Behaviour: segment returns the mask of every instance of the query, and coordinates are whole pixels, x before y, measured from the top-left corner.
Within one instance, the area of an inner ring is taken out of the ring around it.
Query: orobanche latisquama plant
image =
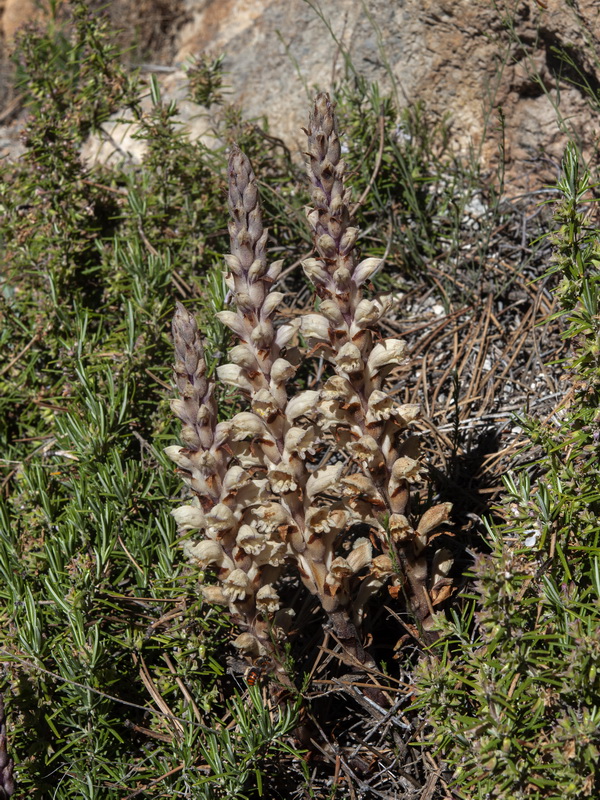
[[[390,369],[406,360],[406,343],[400,339],[382,339],[375,327],[390,306],[390,298],[366,299],[362,288],[382,265],[379,258],[356,259],[357,229],[351,223],[340,145],[332,103],[325,93],[317,96],[308,127],[308,172],[312,187],[312,207],[306,211],[317,252],[302,265],[319,298],[318,310],[279,326],[276,317],[285,295],[272,289],[282,269],[282,261],[269,263],[255,175],[246,156],[234,147],[229,160],[229,193],[231,254],[226,256],[226,280],[236,309],[219,312],[218,317],[240,340],[216,374],[222,383],[238,388],[246,398],[249,409],[219,423],[213,382],[207,378],[201,338],[194,317],[179,303],[172,323],[176,356],[175,375],[180,397],[172,401],[172,409],[183,424],[183,445],[166,448],[194,495],[192,502],[173,511],[181,532],[198,531],[198,539],[185,539],[186,553],[203,567],[214,567],[216,583],[201,587],[207,601],[226,606],[241,632],[234,644],[249,661],[269,655],[277,665],[277,643],[289,628],[295,609],[286,608],[280,594],[282,576],[293,570],[327,613],[334,633],[354,661],[367,666],[374,664],[361,645],[360,628],[367,600],[389,580],[404,597],[417,622],[427,628],[432,608],[430,589],[447,575],[452,562],[447,551],[438,551],[430,569],[424,554],[430,532],[448,517],[449,503],[429,508],[415,526],[409,518],[409,487],[420,475],[417,440],[405,432],[420,411],[417,405],[400,405],[384,389]],[[294,378],[301,360],[321,356],[330,366],[319,388],[293,392]],[[357,530],[370,534],[356,537]]]

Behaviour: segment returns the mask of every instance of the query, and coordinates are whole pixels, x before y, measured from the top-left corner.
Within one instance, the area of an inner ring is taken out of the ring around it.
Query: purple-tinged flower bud
[[[228,268],[236,276],[241,276],[243,273],[241,262],[237,256],[230,254],[225,254],[224,258]]]
[[[334,258],[337,253],[336,245],[332,237],[328,234],[323,234],[317,238],[316,243],[317,250],[326,258]]]
[[[359,233],[359,229],[355,227],[349,226],[346,229],[341,239],[339,249],[341,255],[347,255],[353,248],[357,240]]]
[[[306,276],[313,283],[317,283],[324,284],[328,282],[329,276],[323,261],[315,258],[310,258],[301,262]]]

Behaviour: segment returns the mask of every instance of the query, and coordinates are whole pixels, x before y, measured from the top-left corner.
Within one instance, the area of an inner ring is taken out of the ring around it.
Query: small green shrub
[[[473,568],[474,592],[464,597],[465,610],[446,626],[440,646],[420,668],[421,703],[432,720],[436,745],[454,769],[453,786],[461,797],[543,800],[599,796],[598,758],[600,753],[600,502],[600,361],[600,324],[598,320],[600,231],[593,223],[595,207],[586,208],[591,186],[574,147],[569,145],[563,163],[563,175],[558,185],[562,198],[555,211],[554,262],[549,270],[562,276],[557,292],[573,351],[570,361],[573,382],[560,411],[547,421],[522,418],[521,422],[543,453],[536,465],[535,483],[525,469],[505,478],[506,498],[498,510],[506,522],[489,528],[491,555],[479,557]]]

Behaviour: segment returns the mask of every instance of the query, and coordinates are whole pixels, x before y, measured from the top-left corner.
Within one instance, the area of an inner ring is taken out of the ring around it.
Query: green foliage
[[[176,437],[168,410],[172,356],[169,328],[175,297],[201,296],[202,325],[216,359],[228,338],[213,314],[224,307],[225,287],[214,260],[224,249],[226,210],[222,202],[224,160],[221,154],[187,140],[176,121],[174,105],[163,103],[155,81],[142,105],[143,84],[122,70],[102,18],[79,0],[61,28],[57,19],[47,31],[27,31],[17,55],[22,89],[30,100],[26,155],[19,163],[1,165],[0,243],[6,268],[0,281],[2,364],[0,368],[0,436],[3,470],[0,503],[0,645],[10,741],[21,796],[35,798],[121,798],[138,790],[146,797],[180,794],[199,798],[244,798],[264,793],[264,770],[276,776],[283,760],[296,764],[302,782],[302,762],[286,740],[298,717],[295,708],[264,706],[257,686],[248,705],[222,666],[230,626],[222,615],[201,605],[194,576],[182,560],[170,511],[181,485],[161,450]],[[80,158],[81,143],[117,109],[134,124],[146,150],[142,162],[87,167]]]
[[[572,341],[573,386],[561,413],[547,422],[522,419],[533,441],[543,448],[535,484],[525,470],[505,479],[507,496],[500,510],[506,522],[489,530],[492,555],[479,558],[474,567],[475,593],[465,598],[466,610],[446,626],[439,653],[433,653],[420,672],[421,703],[432,717],[437,745],[454,769],[455,788],[466,798],[542,799],[596,797],[600,789],[598,762],[600,751],[600,542],[600,441],[598,345],[599,231],[592,223],[592,212],[584,208],[590,189],[588,173],[581,170],[576,149],[570,144],[563,162],[563,176],[557,185],[563,197],[556,210],[555,257],[550,270],[563,276],[557,292],[568,327],[565,335]]]
[[[507,214],[500,201],[503,177],[501,170],[494,181],[483,180],[476,154],[465,160],[457,158],[452,151],[452,127],[449,119],[435,120],[422,103],[400,108],[393,96],[383,96],[376,84],[370,85],[363,79],[355,75],[352,80],[341,85],[338,92],[340,127],[346,134],[346,161],[350,178],[358,187],[365,187],[356,219],[366,232],[366,246],[380,257],[386,252],[402,274],[431,281],[431,265],[436,262],[445,265],[444,287],[451,295],[456,292],[454,280],[460,264],[461,281],[477,286],[482,277],[482,268],[492,247],[492,233]]]
[[[172,350],[168,331],[175,299],[190,300],[199,310],[212,370],[228,346],[228,333],[214,318],[227,302],[219,255],[228,251],[224,153],[190,141],[155,80],[147,84],[122,68],[101,15],[75,0],[64,19],[55,14],[47,31],[28,29],[16,54],[20,88],[30,104],[23,160],[0,166],[0,242],[4,267],[0,282],[0,442],[2,450],[0,513],[0,649],[9,734],[21,796],[37,799],[154,797],[241,798],[289,796],[308,781],[304,760],[288,743],[299,716],[296,701],[270,709],[256,685],[245,694],[223,666],[230,636],[227,618],[200,603],[195,576],[182,560],[170,512],[182,485],[161,453],[177,437],[169,410]],[[490,530],[491,555],[475,564],[475,589],[420,672],[421,703],[435,726],[435,743],[455,770],[456,789],[464,797],[563,798],[598,795],[599,651],[597,634],[600,585],[598,511],[599,400],[598,233],[581,209],[590,185],[572,149],[565,158],[552,269],[563,277],[558,290],[573,346],[573,390],[564,415],[547,423],[522,420],[543,451],[537,483],[524,472],[506,479],[505,525]],[[404,110],[351,72],[337,93],[355,201],[370,187],[357,213],[363,255],[387,255],[404,271],[425,279],[430,265],[443,260],[478,277],[502,210],[497,194],[483,188],[477,165],[459,163],[450,152],[450,122],[432,123],[422,106]],[[220,59],[189,66],[190,99],[210,108],[217,141],[237,140],[255,164],[265,208],[287,269],[310,252],[300,169],[281,142],[225,102]],[[80,157],[82,143],[118,112],[144,146],[144,159],[87,166]],[[290,270],[285,287],[301,298],[305,279]],[[226,419],[237,402],[234,393],[220,397],[220,414]],[[470,216],[474,198],[483,201],[475,226]]]

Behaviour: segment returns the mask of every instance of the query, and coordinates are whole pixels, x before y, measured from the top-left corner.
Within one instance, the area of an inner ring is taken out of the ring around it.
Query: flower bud
[[[323,261],[314,258],[310,258],[301,262],[306,276],[312,283],[318,283],[323,284],[328,282],[329,276]]]
[[[245,339],[247,335],[247,331],[243,321],[237,313],[230,311],[220,311],[215,315],[217,319],[233,331],[238,336],[242,339]]]
[[[296,369],[290,362],[282,358],[276,359],[271,368],[271,378],[276,384],[281,384],[289,380],[294,376]]]
[[[201,589],[203,597],[207,602],[225,606],[228,605],[228,600],[221,587],[213,585],[203,585]]]
[[[276,281],[281,273],[283,264],[283,260],[278,260],[271,263],[267,272],[267,276],[272,282]]]
[[[205,526],[205,516],[202,510],[195,506],[187,505],[176,508],[170,512],[174,518],[178,526],[179,530],[188,530],[203,529]]]
[[[354,316],[354,322],[359,328],[363,328],[378,322],[382,314],[382,308],[379,303],[367,299],[363,299],[357,305]]]
[[[383,264],[383,259],[375,258],[370,257],[360,262],[355,269],[352,278],[356,286],[360,286],[368,280],[374,277]]]
[[[387,339],[375,345],[368,358],[368,366],[372,375],[376,374],[386,367],[400,364],[405,356],[407,347],[405,341],[396,339]]]
[[[187,557],[197,561],[203,566],[208,566],[212,564],[222,564],[226,556],[222,547],[217,541],[210,539],[206,539],[196,543],[184,540],[183,547],[184,552]]]
[[[250,338],[254,345],[260,350],[269,350],[275,337],[274,328],[270,322],[259,322],[252,332]]]
[[[250,476],[243,468],[237,465],[232,465],[227,471],[223,479],[222,486],[222,496],[225,497],[231,493],[238,491],[250,483]]]
[[[286,407],[285,412],[287,419],[291,422],[300,417],[314,410],[319,399],[319,391],[307,390],[290,399]]]
[[[333,258],[337,253],[336,245],[332,237],[328,234],[323,234],[317,238],[316,243],[317,250],[326,258]]]
[[[266,298],[261,309],[261,318],[265,319],[269,317],[281,303],[285,296],[282,292],[271,292]]]
[[[347,563],[355,574],[365,567],[371,564],[372,556],[372,545],[368,538],[361,537],[355,541],[353,548],[347,558]]]
[[[228,268],[234,275],[239,276],[243,274],[241,263],[238,257],[231,254],[227,254],[223,257]]]
[[[343,464],[339,463],[325,466],[317,470],[311,474],[307,481],[306,488],[307,495],[311,499],[317,495],[326,491],[333,486],[338,486]]]
[[[237,387],[246,391],[251,391],[253,387],[247,377],[245,370],[240,366],[233,364],[225,364],[217,367],[217,374],[219,378],[223,383]]]
[[[275,342],[278,347],[281,348],[285,347],[292,339],[296,334],[299,327],[299,323],[296,319],[292,324],[285,324],[278,327],[276,331]]]
[[[426,510],[422,516],[417,526],[417,530],[421,535],[426,536],[439,525],[448,519],[452,507],[452,503],[446,502],[434,506]]]
[[[330,322],[337,326],[344,324],[344,319],[340,309],[338,303],[333,300],[326,299],[322,301],[319,307],[319,312],[325,316]]]
[[[259,652],[259,643],[255,636],[249,633],[245,632],[237,637],[232,643],[234,647],[246,656],[256,656]]]
[[[229,359],[233,364],[248,370],[256,371],[258,367],[257,361],[254,353],[248,345],[244,344],[234,346],[229,352]]]
[[[351,251],[357,240],[359,232],[359,228],[348,226],[341,238],[339,250],[342,255],[345,255]]]
[[[264,258],[259,258],[254,260],[250,267],[248,271],[248,278],[250,282],[253,282],[260,278],[264,276],[267,270],[267,266],[266,262]]]
[[[166,448],[164,448],[164,452],[170,460],[174,462],[177,466],[190,471],[193,467],[193,463],[186,454],[188,451],[182,447],[173,445]]]
[[[330,326],[329,320],[321,314],[305,314],[301,319],[300,328],[301,333],[308,339],[315,339],[321,341],[329,342],[330,338],[329,334]]]
[[[230,421],[230,437],[231,441],[241,441],[250,438],[262,437],[266,432],[265,424],[259,416],[252,412],[238,412]]]

